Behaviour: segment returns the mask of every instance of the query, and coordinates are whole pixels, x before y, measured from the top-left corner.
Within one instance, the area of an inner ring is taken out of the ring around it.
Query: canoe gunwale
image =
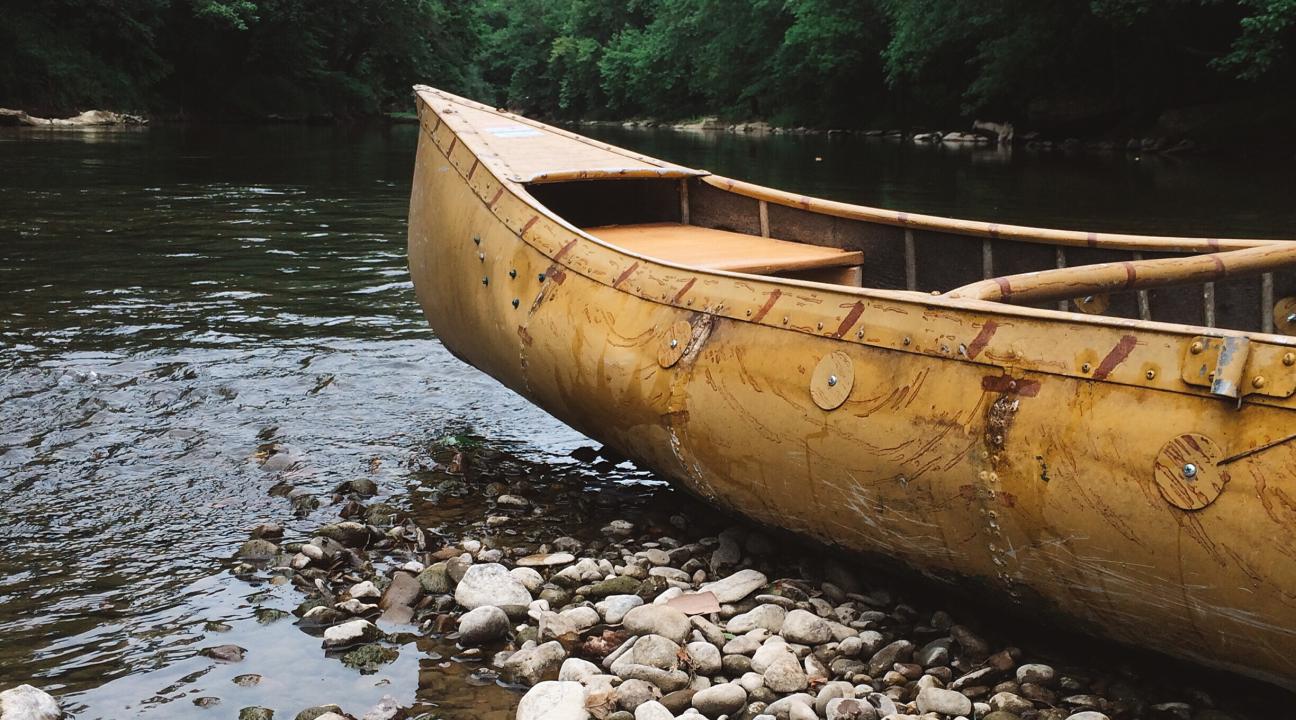
[[[1240,249],[1296,242],[1291,240],[1257,239],[1219,239],[1089,232],[993,223],[902,212],[800,195],[708,173],[701,181],[719,189],[754,199],[841,218],[881,224],[913,230],[945,232],[974,237],[1065,246],[1137,251],[1197,253]]]
[[[1296,347],[1296,337],[1032,308],[970,298],[941,297],[918,292],[854,287],[685,266],[627,251],[581,230],[534,198],[523,184],[474,146],[472,128],[453,112],[440,113],[433,101],[464,102],[544,129],[550,127],[438,91],[419,89],[420,126],[496,219],[558,267],[655,304],[887,350],[937,357],[991,367],[1004,375],[1033,372],[1099,381],[1232,402],[1179,380],[1177,371],[1185,349],[1198,337],[1243,337],[1268,354]],[[1123,344],[1137,346],[1126,365],[1095,375],[1101,360]],[[1252,394],[1244,397],[1245,403],[1296,408],[1296,398]],[[1059,326],[1047,331],[1067,342],[1039,342],[1038,323]],[[888,326],[887,317],[921,318],[902,327]],[[1141,368],[1151,365],[1167,370],[1150,377]],[[1095,331],[1084,338],[1072,338],[1081,327]],[[478,163],[490,172],[474,172]]]

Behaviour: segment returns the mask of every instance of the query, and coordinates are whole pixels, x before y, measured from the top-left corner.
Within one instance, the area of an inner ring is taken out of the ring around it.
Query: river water
[[[589,441],[450,357],[428,330],[413,297],[405,262],[405,223],[416,131],[411,126],[359,129],[284,126],[80,132],[6,131],[0,135],[0,601],[0,688],[27,681],[54,693],[81,718],[213,717],[197,698],[219,698],[222,717],[245,705],[264,705],[290,717],[303,707],[335,701],[358,713],[387,693],[430,710],[430,717],[503,717],[516,696],[497,685],[472,685],[439,657],[451,649],[412,645],[377,674],[361,675],[322,655],[318,641],[272,611],[292,609],[302,598],[290,587],[245,582],[231,574],[233,551],[258,521],[287,521],[290,538],[337,514],[329,505],[294,519],[287,500],[266,493],[283,478],[324,498],[340,482],[362,475],[378,481],[386,501],[414,511],[427,526],[450,528],[481,512],[481,502],[436,467],[457,446],[473,446],[486,472],[550,483],[572,500],[550,521],[594,529],[610,516],[673,507],[683,500],[645,471],[579,462],[570,455]],[[796,191],[913,211],[1101,230],[1283,237],[1296,235],[1291,162],[958,151],[824,136],[751,138],[600,127],[585,131],[671,160]],[[199,648],[224,642],[249,649],[245,662],[223,665],[198,654]],[[249,673],[264,676],[255,686],[232,682]]]

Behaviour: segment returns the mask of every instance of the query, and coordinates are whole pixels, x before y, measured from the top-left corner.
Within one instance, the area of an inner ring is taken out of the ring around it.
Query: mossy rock
[[[377,672],[381,665],[394,661],[399,657],[399,651],[395,648],[388,647],[375,643],[371,643],[352,650],[342,657],[343,664],[359,671],[363,674],[371,674]]]

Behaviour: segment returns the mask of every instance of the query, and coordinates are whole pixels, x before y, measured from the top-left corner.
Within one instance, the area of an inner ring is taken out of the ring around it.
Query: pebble
[[[772,660],[762,673],[767,688],[778,693],[788,693],[797,692],[806,688],[808,684],[808,678],[802,666],[791,652],[784,651]]]
[[[785,608],[775,604],[762,604],[745,613],[738,614],[730,618],[725,627],[728,632],[735,634],[742,634],[757,628],[763,628],[771,632],[778,633],[783,628],[788,612]]]
[[[668,638],[677,643],[685,643],[692,626],[688,616],[680,610],[663,605],[642,605],[631,609],[623,617],[622,624],[627,633],[643,635],[653,634]]]
[[[644,604],[644,599],[637,595],[627,594],[608,595],[594,606],[604,621],[610,624],[617,624],[622,622],[626,613],[632,609]]]
[[[919,692],[916,702],[918,710],[924,713],[931,712],[953,716],[963,716],[970,715],[973,709],[972,702],[968,697],[956,691],[932,687],[925,687]]]
[[[636,707],[634,711],[634,720],[675,720],[674,714],[660,703],[655,701],[648,701]]]
[[[832,629],[824,619],[803,609],[796,609],[786,613],[781,629],[781,634],[787,641],[809,645],[816,645],[827,642],[833,638]]]
[[[768,584],[768,579],[764,574],[753,569],[745,569],[714,582],[704,584],[699,588],[699,592],[711,592],[716,596],[716,600],[721,603],[727,603],[738,602]]]
[[[531,685],[556,676],[561,664],[566,657],[566,652],[561,644],[555,640],[533,647],[519,650],[502,663],[502,669],[524,682]]]
[[[692,696],[692,706],[705,715],[712,718],[738,712],[747,702],[747,693],[745,689],[736,683],[724,683],[701,690]]]

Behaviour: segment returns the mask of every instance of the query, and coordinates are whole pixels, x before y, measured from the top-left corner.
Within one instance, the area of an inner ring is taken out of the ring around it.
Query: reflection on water
[[[263,704],[290,716],[308,705],[337,701],[360,713],[384,694],[437,707],[448,718],[504,713],[513,696],[503,689],[464,687],[464,668],[429,655],[453,649],[411,645],[375,675],[361,675],[322,655],[317,639],[257,609],[292,609],[301,598],[288,586],[254,586],[229,575],[230,555],[255,522],[291,518],[287,499],[269,497],[266,490],[287,472],[293,484],[325,497],[340,482],[362,473],[378,481],[389,501],[411,510],[428,525],[451,528],[484,512],[476,491],[428,473],[430,447],[449,433],[471,433],[518,459],[524,476],[574,493],[550,522],[594,526],[641,503],[678,502],[669,491],[624,468],[593,475],[574,468],[566,456],[583,438],[450,357],[431,335],[413,299],[404,257],[404,231],[415,131],[279,127],[72,133],[13,131],[0,134],[0,543],[0,687],[30,681],[61,696],[85,718],[210,716],[192,700],[218,696],[226,717],[244,705]],[[874,204],[1019,222],[1204,234],[1289,235],[1296,216],[1287,175],[1215,161],[984,155],[821,137],[759,139],[599,129],[607,138],[688,164],[799,191]],[[222,664],[197,655],[198,648],[225,642],[250,649],[244,663]],[[294,465],[262,468],[256,452],[270,442],[286,445]],[[287,526],[291,539],[337,513],[325,506]],[[247,673],[265,677],[258,685],[233,683]]]

